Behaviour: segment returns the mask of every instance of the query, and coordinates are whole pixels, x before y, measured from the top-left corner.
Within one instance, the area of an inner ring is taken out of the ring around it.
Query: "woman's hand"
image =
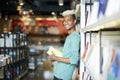
[[[53,52],[51,53],[53,54],[49,55],[49,59],[55,61],[67,63],[69,64],[70,62],[69,58],[66,58],[55,56]]]
[[[56,57],[52,51],[53,54],[49,55],[49,59],[55,61],[57,57],[57,55]]]

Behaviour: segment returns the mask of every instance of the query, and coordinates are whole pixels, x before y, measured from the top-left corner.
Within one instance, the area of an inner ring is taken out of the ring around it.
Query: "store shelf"
[[[20,46],[18,47],[0,47],[0,49],[6,48],[7,49],[19,49],[17,48],[22,49],[26,48],[26,46]]]
[[[114,63],[114,61],[112,61],[115,55],[117,55],[117,53],[120,53],[120,46],[118,46],[118,45],[120,41],[119,36],[120,38],[120,12],[119,7],[116,7],[115,10],[110,9],[114,6],[115,3],[115,6],[119,6],[119,0],[117,5],[116,3],[110,1],[104,2],[103,3],[100,1],[94,2],[94,0],[91,0],[87,2],[86,0],[82,0],[81,9],[81,28],[82,26],[81,31],[81,58],[84,54],[84,51],[87,45],[85,44],[88,42],[90,42],[90,46],[94,45],[94,50],[93,48],[92,52],[89,46],[86,53],[86,55],[88,55],[87,57],[81,60],[81,63],[80,68],[81,68],[80,72],[80,76],[82,76],[81,80],[111,80],[109,79],[114,80],[120,78],[120,76],[113,76],[117,73],[119,71],[113,67]],[[88,75],[88,79],[86,79],[86,75]],[[105,9],[102,9],[103,7],[104,4]],[[99,12],[99,18],[97,18],[98,14]],[[103,14],[104,10],[106,12]],[[118,66],[119,65],[114,65],[116,66]],[[94,36],[97,35],[97,37]],[[113,68],[115,69],[113,70],[112,70]],[[85,77],[84,75],[85,72]],[[109,12],[113,12],[111,13]],[[111,14],[107,14],[109,13]],[[91,15],[92,13],[92,17]],[[97,45],[98,43],[98,47]]]
[[[95,31],[107,29],[113,28],[111,29],[120,29],[120,12],[117,13],[109,17],[104,17],[95,23],[91,25],[84,27],[86,28],[80,29],[84,32]]]
[[[0,57],[4,58],[3,59],[4,66],[0,66],[3,68],[3,73],[1,72],[0,74],[2,74],[2,78],[1,76],[0,79],[7,80],[16,80],[16,78],[18,78],[23,77],[21,76],[25,75],[26,72],[28,68],[28,57],[27,50],[28,52],[27,48],[28,50],[27,41],[27,35],[23,33],[2,33],[0,34],[1,40],[2,45],[1,43],[0,45],[0,51],[1,55],[4,55]],[[17,79],[19,80],[21,79]]]
[[[91,76],[93,79],[94,80],[95,80],[95,77],[88,67],[83,59],[81,57],[81,60],[86,68],[88,72]]]
[[[15,80],[20,80],[24,75],[28,73],[28,69],[26,69],[22,74],[18,76]]]

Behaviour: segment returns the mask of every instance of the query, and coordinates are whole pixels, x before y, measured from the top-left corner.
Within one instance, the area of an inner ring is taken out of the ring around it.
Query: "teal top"
[[[72,78],[72,77],[74,70],[75,69],[77,64],[78,64],[79,57],[80,55],[79,54],[80,40],[80,36],[78,32],[74,32],[68,36],[67,37],[65,41],[64,47],[63,48],[62,57],[67,58],[71,59],[70,60],[70,64],[66,63],[60,62],[57,63],[54,69],[54,75],[58,78],[65,80],[71,80]]]

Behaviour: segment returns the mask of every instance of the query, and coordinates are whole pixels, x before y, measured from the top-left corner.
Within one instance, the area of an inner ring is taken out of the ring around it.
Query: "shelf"
[[[120,12],[117,13],[109,17],[103,17],[103,18],[99,20],[95,23],[89,26],[86,26],[86,28],[81,29],[81,31],[86,32],[92,31],[96,31],[108,29],[120,29]]]
[[[20,78],[22,78],[26,73],[27,75],[28,69],[25,70],[27,71],[25,71],[14,80],[20,80]]]
[[[31,34],[33,33],[26,35],[29,37],[58,37],[67,36],[67,34]]]
[[[0,47],[0,49],[24,49],[28,46],[24,45],[26,46],[22,46],[12,47]]]
[[[11,33],[2,33],[0,34],[2,38],[2,42],[1,40],[2,43],[0,47],[0,53],[3,54],[3,58],[8,56],[8,60],[6,57],[4,61],[5,65],[1,67],[3,67],[3,72],[5,73],[0,73],[1,74],[3,75],[3,80],[9,80],[7,79],[12,80],[20,80],[21,77],[25,75],[28,71],[28,67],[27,65],[28,61],[27,63],[28,58],[27,55],[28,57],[27,50],[28,52],[27,42],[27,38],[26,34],[22,33],[13,33],[9,32]],[[16,75],[11,75],[14,74]]]
[[[88,72],[91,76],[93,79],[94,80],[95,80],[95,78],[90,70],[87,66],[84,60],[81,58],[81,60],[88,71]]]
[[[105,80],[104,77],[102,77],[103,74],[92,73],[94,72],[87,66],[85,61],[81,58],[81,60],[86,68],[88,73],[89,73],[90,77],[91,75],[92,80]]]

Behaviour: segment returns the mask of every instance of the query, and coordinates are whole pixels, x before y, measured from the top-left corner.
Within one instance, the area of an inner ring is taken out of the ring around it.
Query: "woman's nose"
[[[67,23],[65,20],[63,24],[66,25]]]

